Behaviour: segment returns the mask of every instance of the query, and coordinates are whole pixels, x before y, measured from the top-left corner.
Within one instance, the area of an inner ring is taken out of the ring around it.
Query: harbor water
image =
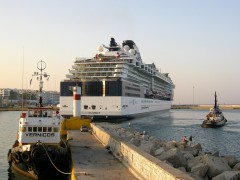
[[[131,124],[131,128],[135,129],[139,131],[145,131],[149,134],[160,139],[165,140],[173,140],[180,141],[183,135],[188,137],[193,136],[193,143],[200,143],[202,147],[205,152],[212,152],[219,151],[221,155],[235,155],[240,161],[240,150],[239,146],[240,140],[240,110],[224,110],[223,112],[228,121],[226,125],[220,128],[214,129],[206,129],[201,127],[201,123],[208,112],[207,110],[171,110],[167,113],[137,118],[130,121],[125,121],[115,124],[116,126],[128,128],[130,122]],[[16,134],[18,129],[18,119],[21,112],[0,112],[0,125],[1,129],[0,134],[1,139],[0,144],[0,179],[21,179],[16,173],[12,173],[7,162],[7,155],[8,149],[12,147],[12,145],[16,138]]]
[[[220,156],[230,155],[234,155],[240,161],[240,150],[239,146],[240,142],[240,110],[224,110],[223,113],[228,121],[225,126],[218,128],[202,128],[201,125],[204,119],[208,112],[208,110],[193,110],[185,109],[187,110],[180,109],[182,110],[170,110],[170,112],[165,114],[145,117],[140,118],[131,121],[131,127],[139,131],[145,131],[149,134],[160,139],[168,141],[172,140],[181,141],[182,137],[186,135],[187,139],[191,136],[193,137],[192,144],[200,143],[202,147],[204,152],[215,152],[219,150]],[[119,125],[123,127],[128,127],[129,122],[125,122]]]

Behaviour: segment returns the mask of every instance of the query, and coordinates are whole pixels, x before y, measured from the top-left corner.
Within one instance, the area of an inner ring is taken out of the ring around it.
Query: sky
[[[45,83],[45,90],[59,90],[60,81],[65,79],[74,62],[76,57],[93,57],[96,53],[96,47],[103,44],[108,45],[111,37],[114,37],[117,43],[130,39],[134,41],[139,49],[144,63],[153,63],[160,68],[161,72],[168,73],[175,85],[174,104],[213,104],[215,90],[218,95],[219,104],[240,104],[240,4],[240,0],[203,0],[199,1],[193,0],[160,0],[156,1],[136,0],[129,1],[125,0],[118,1],[108,0],[90,0],[86,1],[80,0],[53,0],[49,1],[15,0],[0,0],[0,88],[38,89],[37,80],[33,79],[31,87],[29,82],[33,73],[37,68],[37,62],[41,60],[45,61],[47,66],[45,70],[50,76],[49,81]]]

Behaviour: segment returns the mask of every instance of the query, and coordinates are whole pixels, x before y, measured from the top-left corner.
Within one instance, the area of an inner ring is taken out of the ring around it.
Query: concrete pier
[[[112,155],[111,151],[105,148],[94,136],[87,132],[82,132],[78,130],[72,130],[68,132],[68,137],[74,138],[70,142],[71,150],[73,165],[73,170],[74,174],[72,174],[71,179],[76,180],[103,179],[125,179],[127,180],[132,179],[136,179],[120,161]]]

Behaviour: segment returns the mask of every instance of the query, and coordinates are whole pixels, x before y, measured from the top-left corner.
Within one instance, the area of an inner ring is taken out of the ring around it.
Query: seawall
[[[110,149],[115,156],[133,173],[136,178],[141,179],[150,179],[148,180],[162,179],[166,180],[167,179],[176,179],[193,180],[193,178],[177,169],[176,169],[154,157],[138,148],[131,144],[122,140],[121,140],[117,137],[108,133],[101,128],[92,123],[91,126],[92,130],[92,134],[106,147]]]
[[[212,105],[189,105],[185,104],[187,105],[172,105],[171,109],[188,109],[203,110],[208,110],[214,106]],[[224,110],[228,109],[231,110],[240,110],[240,105],[219,105],[220,108]]]

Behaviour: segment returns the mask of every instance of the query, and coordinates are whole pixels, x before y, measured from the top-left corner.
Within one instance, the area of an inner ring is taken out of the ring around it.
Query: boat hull
[[[223,120],[216,122],[215,122],[208,120],[203,121],[202,125],[200,125],[204,128],[216,128],[224,126],[227,121],[228,120],[224,119]]]
[[[156,113],[160,113],[164,111],[170,110],[172,101],[167,101],[155,99],[139,98],[119,96],[110,96],[106,97],[100,96],[81,96],[81,115],[95,118],[106,119],[119,119],[124,118],[126,119],[149,114]],[[61,104],[60,112],[63,117],[70,117],[74,115],[72,111],[73,107],[72,98],[71,96],[60,97]]]

